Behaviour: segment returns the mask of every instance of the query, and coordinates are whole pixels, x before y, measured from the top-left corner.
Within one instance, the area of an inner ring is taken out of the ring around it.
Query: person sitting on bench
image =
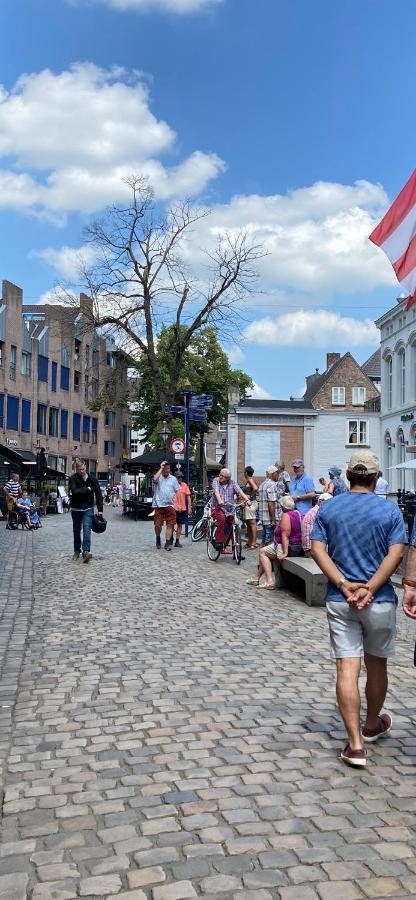
[[[301,529],[302,516],[295,507],[295,503],[292,497],[285,495],[278,500],[279,504],[282,510],[282,516],[275,529],[273,543],[260,548],[257,575],[249,579],[247,583],[266,590],[275,590],[275,585],[273,578],[273,563],[278,564],[280,560],[290,556],[303,556]],[[266,584],[260,584],[260,579],[264,573],[266,577]]]

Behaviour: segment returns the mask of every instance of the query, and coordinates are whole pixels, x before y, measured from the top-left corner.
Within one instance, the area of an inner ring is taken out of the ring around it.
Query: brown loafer
[[[348,743],[342,752],[341,750],[340,758],[347,764],[354,767],[365,767],[367,759],[366,758],[366,753],[365,749],[352,749]]]
[[[370,743],[377,741],[380,737],[384,737],[391,731],[392,725],[392,716],[387,713],[383,713],[379,718],[377,727],[374,729],[363,728],[362,734],[365,741]]]

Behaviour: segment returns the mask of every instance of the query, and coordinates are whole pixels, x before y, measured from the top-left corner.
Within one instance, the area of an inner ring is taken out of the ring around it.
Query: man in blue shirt
[[[316,494],[314,483],[311,477],[304,472],[304,462],[300,459],[295,459],[292,464],[294,473],[290,481],[290,493],[295,503],[296,508],[303,517],[311,508]]]
[[[402,559],[406,535],[402,515],[396,504],[374,495],[379,469],[379,460],[370,450],[361,450],[352,455],[346,472],[351,491],[339,495],[319,510],[313,527],[311,554],[328,579],[327,610],[332,653],[337,665],[337,699],[348,737],[348,742],[340,757],[349,765],[361,767],[366,765],[366,752],[362,742],[373,742],[391,731],[392,719],[388,713],[381,714],[387,691],[387,658],[394,655],[397,599],[390,578]],[[360,729],[360,698],[358,682],[363,654],[367,673],[366,693],[367,709],[365,727]]]

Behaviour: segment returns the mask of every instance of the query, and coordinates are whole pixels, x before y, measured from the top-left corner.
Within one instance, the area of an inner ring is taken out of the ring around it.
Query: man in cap
[[[316,494],[314,483],[311,477],[304,472],[304,463],[302,459],[295,459],[292,464],[294,473],[290,481],[290,493],[295,503],[296,508],[303,517],[311,508]]]
[[[364,742],[374,742],[391,731],[392,717],[386,712],[381,714],[387,691],[387,659],[394,654],[397,600],[390,578],[402,559],[406,536],[402,515],[397,505],[374,494],[379,468],[379,459],[370,450],[360,450],[351,455],[347,471],[350,491],[340,495],[331,503],[325,503],[318,513],[313,527],[311,554],[328,579],[327,609],[332,655],[336,659],[337,675],[337,700],[349,740],[341,754],[341,759],[351,766],[362,767],[366,765]],[[367,676],[366,688],[367,708],[364,729],[360,728],[360,706],[359,677],[363,655]]]
[[[266,469],[266,478],[259,487],[258,496],[259,520],[262,524],[263,530],[262,545],[266,546],[272,543],[276,520],[278,514],[276,510],[278,498],[278,493],[277,484],[279,476],[279,472],[277,467],[273,465]]]

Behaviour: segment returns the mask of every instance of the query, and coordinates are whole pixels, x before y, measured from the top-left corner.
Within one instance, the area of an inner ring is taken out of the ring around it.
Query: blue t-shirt
[[[305,473],[300,476],[293,475],[290,481],[290,495],[302,495],[308,493],[315,492],[315,486],[311,477]],[[303,516],[310,510],[313,504],[313,499],[301,500],[295,501],[296,508],[301,514]]]
[[[377,570],[388,552],[390,546],[407,542],[406,532],[401,511],[396,504],[368,492],[349,491],[334,498],[331,503],[326,503],[320,508],[314,523],[311,539],[327,544],[329,555],[343,576],[349,581],[366,583]],[[395,602],[396,598],[390,578],[374,595],[374,600],[378,602],[386,601]],[[346,601],[343,595],[332,583],[328,582],[327,601]]]
[[[416,547],[416,518],[415,518],[409,543],[411,547]]]

